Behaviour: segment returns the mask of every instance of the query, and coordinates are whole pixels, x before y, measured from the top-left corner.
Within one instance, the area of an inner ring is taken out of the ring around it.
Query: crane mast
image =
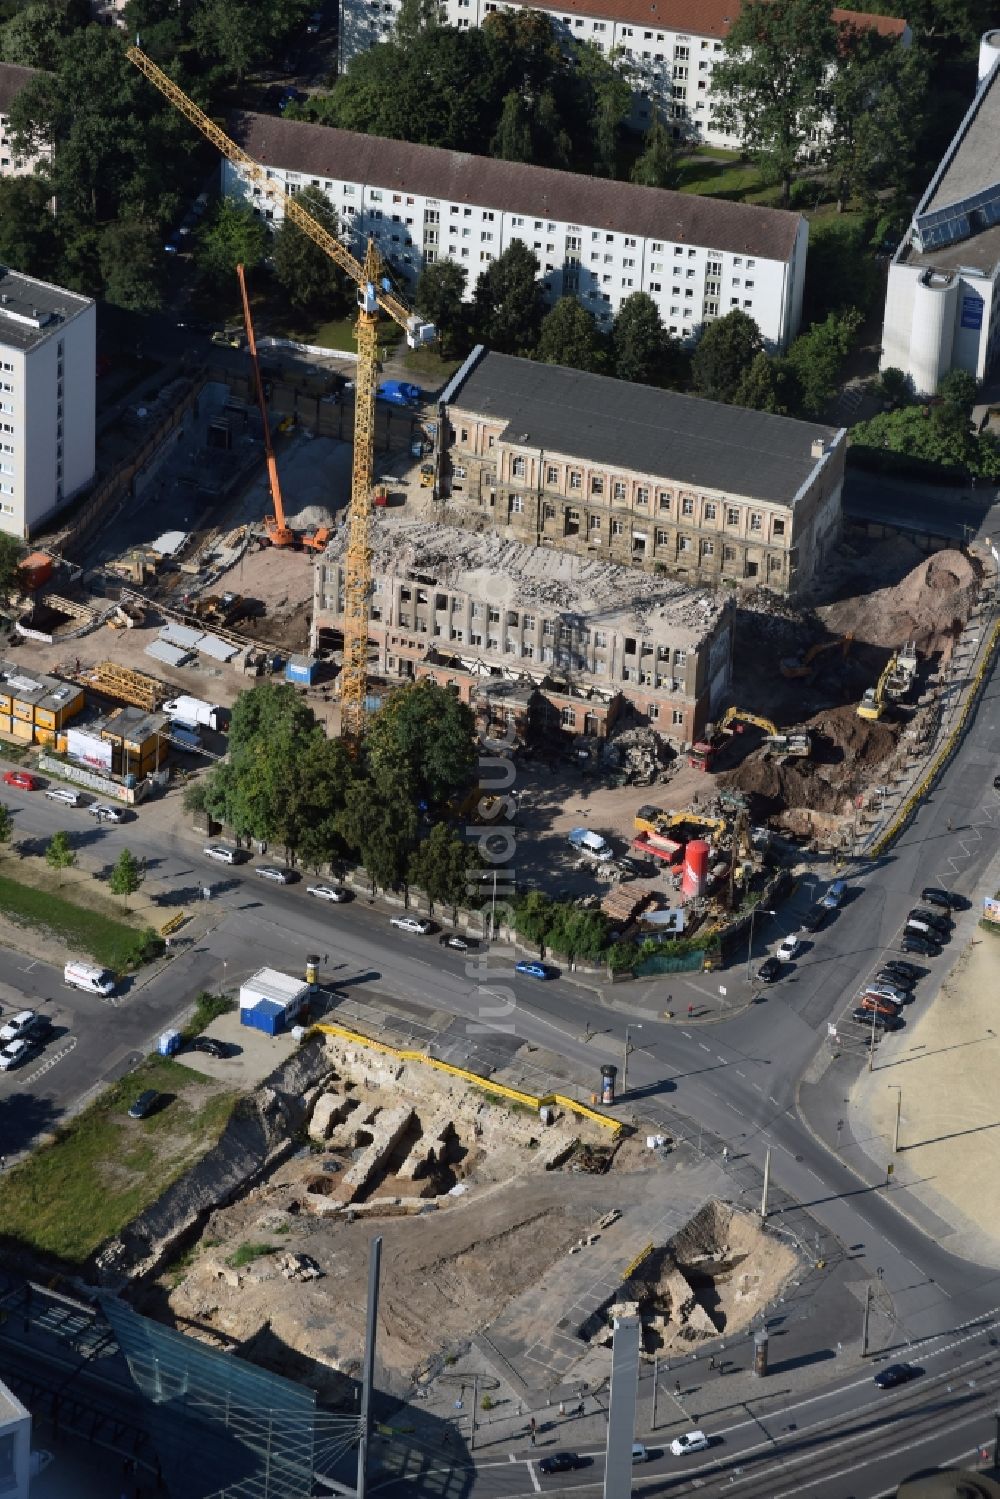
[[[363,263],[337,238],[319,224],[285,187],[226,134],[136,45],[126,49],[126,56],[172,104],[261,192],[282,208],[285,216],[325,252],[358,286],[358,315],[355,331],[358,346],[352,486],[345,568],[341,694],[342,734],[352,751],[357,749],[364,727],[367,690],[369,597],[371,590],[371,527],[374,468],[374,434],[378,360],[377,328],[380,310],[398,322],[412,348],[430,342],[436,336],[433,326],[411,312],[389,285],[375,242],[369,240]],[[275,520],[284,523],[275,503]]]
[[[243,308],[245,326],[263,429],[263,438],[270,489],[274,514],[265,518],[265,527],[268,538],[272,545],[281,547],[293,545],[296,538],[286,521],[271,433],[265,394],[261,376],[244,269],[240,262],[236,268]]]

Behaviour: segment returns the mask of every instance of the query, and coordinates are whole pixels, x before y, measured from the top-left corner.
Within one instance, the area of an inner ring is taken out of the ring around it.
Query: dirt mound
[[[761,817],[773,816],[790,807],[808,807],[818,812],[848,815],[855,797],[868,787],[873,769],[886,760],[896,748],[896,730],[888,724],[860,719],[853,704],[816,715],[808,723],[813,735],[814,753],[809,760],[781,758],[757,750],[738,769],[718,777],[721,785],[739,790],[750,796],[753,815]]]
[[[817,611],[830,631],[839,632],[853,631],[857,641],[893,648],[913,639],[922,654],[940,653],[946,661],[969,614],[979,587],[980,575],[977,564],[958,550],[945,550],[921,561],[896,585],[835,603]]]

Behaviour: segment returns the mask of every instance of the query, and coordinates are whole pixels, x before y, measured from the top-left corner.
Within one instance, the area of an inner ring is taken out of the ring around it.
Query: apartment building
[[[9,111],[16,97],[37,74],[37,70],[0,62],[0,177],[24,176],[33,172],[36,166],[49,153],[40,152],[24,157],[15,151],[9,132]]]
[[[740,137],[721,128],[713,116],[712,71],[740,9],[739,0],[568,0],[564,6],[549,0],[441,0],[442,21],[463,30],[481,26],[492,12],[526,9],[547,14],[560,40],[586,41],[607,55],[615,54],[633,84],[633,126],[646,129],[657,113],[669,123],[678,138],[735,149]],[[339,67],[345,71],[353,57],[390,37],[403,0],[340,0]],[[835,9],[833,15],[836,21],[875,29],[908,45],[911,35],[906,22],[897,18]]]
[[[236,141],[293,195],[307,185],[321,189],[336,209],[343,236],[359,254],[370,235],[402,280],[412,282],[426,263],[449,258],[467,270],[466,296],[470,298],[481,271],[517,239],[537,255],[546,301],[573,294],[606,328],[624,299],[640,290],[651,295],[670,334],[689,341],[703,324],[738,307],[754,318],[769,348],[784,349],[800,325],[809,225],[801,214],[629,184],[391,140],[257,114],[243,114],[232,125]],[[222,164],[224,193],[250,201],[269,220],[282,213],[227,160]]]
[[[31,1452],[31,1414],[7,1386],[0,1381],[0,1494],[6,1499],[28,1499],[30,1482]]]
[[[803,595],[822,573],[840,533],[846,431],[485,351],[480,345],[442,393],[438,483],[443,522],[472,529],[488,527],[523,542],[680,577],[690,584],[763,585],[781,594]]]
[[[96,306],[92,300],[0,266],[0,529],[24,539],[92,480],[95,469]]]
[[[893,258],[888,273],[880,368],[897,367],[909,375],[918,395],[934,395],[941,377],[953,368],[964,369],[981,382],[996,365],[1000,339],[1000,29],[985,35],[980,48],[978,83],[974,99],[917,208],[904,239]]]
[[[376,535],[369,634],[380,675],[405,681],[427,676],[454,689],[477,710],[487,705],[494,727],[499,714],[516,724],[526,719],[528,698],[516,691],[518,684],[548,710],[547,717],[565,731],[603,738],[623,702],[677,745],[693,741],[722,699],[730,683],[734,610],[731,595],[663,578],[651,579],[622,566],[429,523],[415,523]],[[343,624],[346,528],[341,529],[314,569],[313,649],[332,645]]]

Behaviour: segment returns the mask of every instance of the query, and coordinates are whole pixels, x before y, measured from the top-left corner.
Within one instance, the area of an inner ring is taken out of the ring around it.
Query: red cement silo
[[[701,895],[704,891],[707,881],[710,852],[710,846],[705,840],[693,840],[686,845],[681,890],[684,898],[689,899]]]

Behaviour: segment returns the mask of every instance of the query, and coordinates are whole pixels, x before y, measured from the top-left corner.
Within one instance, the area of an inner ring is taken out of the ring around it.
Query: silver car
[[[307,889],[307,894],[327,902],[336,903],[342,903],[349,899],[349,892],[340,887],[323,885],[309,885]]]
[[[290,883],[293,878],[292,871],[276,866],[257,866],[254,871],[257,876],[266,880],[284,885]]]
[[[900,1004],[908,1003],[913,997],[910,991],[883,980],[875,980],[866,984],[865,989],[867,993],[872,993]]]
[[[238,862],[238,851],[223,845],[208,845],[203,850],[204,855],[216,862],[233,865]]]
[[[432,924],[429,920],[408,916],[391,918],[390,924],[400,930],[411,934],[426,935],[431,931]]]

